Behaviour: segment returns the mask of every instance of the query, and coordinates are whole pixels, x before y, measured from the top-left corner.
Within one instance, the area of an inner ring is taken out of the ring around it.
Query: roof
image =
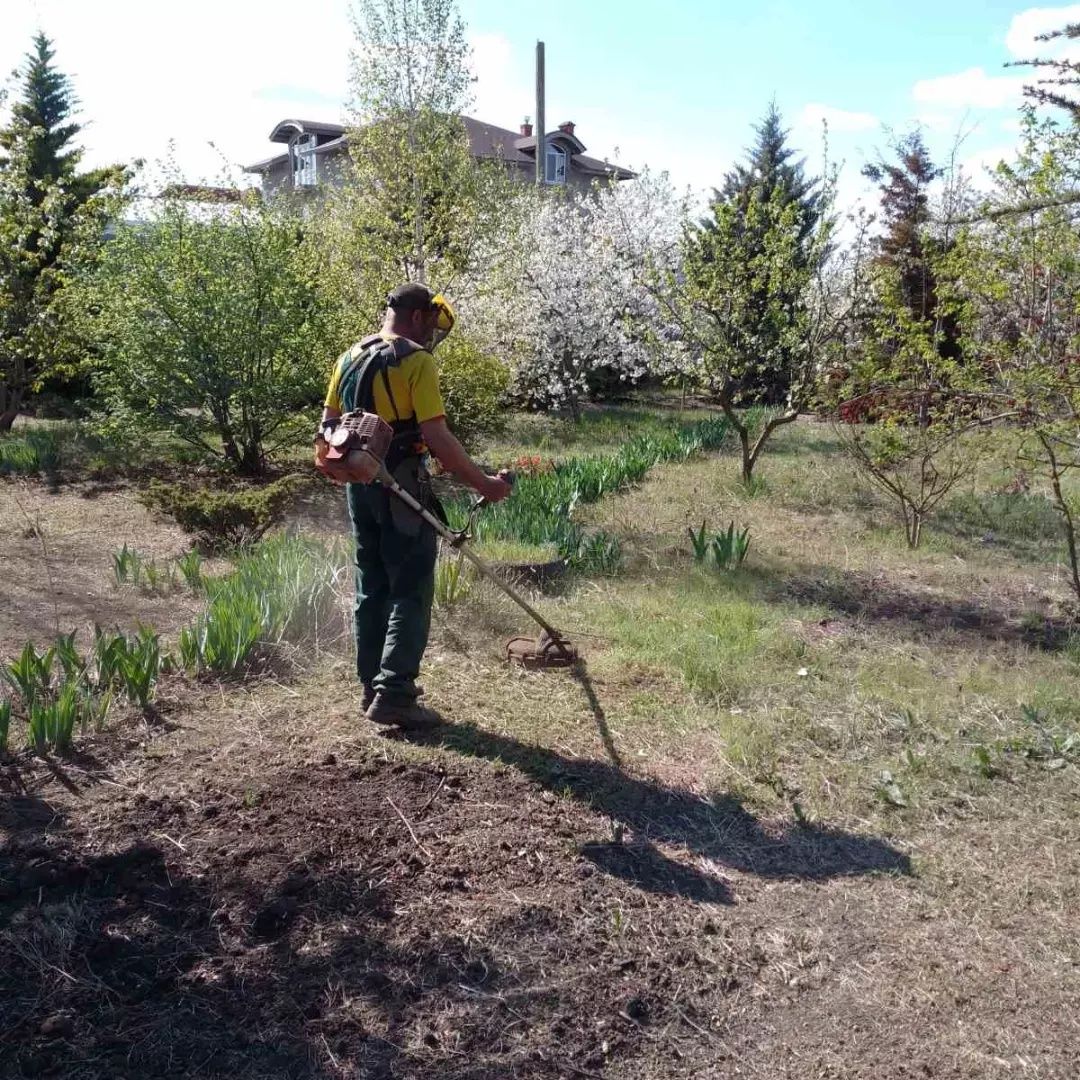
[[[518,132],[492,125],[472,117],[462,116],[472,154],[479,159],[498,159],[530,168],[534,167],[536,137],[524,137]],[[589,176],[612,176],[620,180],[633,179],[636,174],[622,167],[587,156],[579,151],[586,149],[575,135],[557,129],[548,133],[547,139],[564,142],[571,150],[573,168]],[[286,137],[275,141],[287,141],[287,132],[300,130],[336,136],[313,149],[317,156],[343,149],[347,143],[346,129],[339,125],[315,123],[296,120],[286,120],[277,125],[271,135],[271,140],[280,132],[286,132]],[[288,161],[288,154],[280,154],[246,167],[247,172],[264,172]]]
[[[296,119],[287,119],[281,121],[275,126],[270,135],[270,142],[288,142],[292,134],[299,131],[336,136],[344,134],[345,128],[341,125],[317,121],[311,121]]]

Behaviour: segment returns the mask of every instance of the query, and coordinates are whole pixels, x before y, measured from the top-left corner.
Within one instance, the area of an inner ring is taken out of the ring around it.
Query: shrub
[[[96,272],[80,284],[80,306],[86,313],[85,333],[103,353],[96,386],[108,408],[106,428],[128,428],[140,434],[164,430],[230,469],[248,475],[262,475],[269,457],[311,427],[310,406],[325,387],[327,350],[336,349],[331,303],[320,283],[328,254],[289,201],[266,202],[257,195],[212,207],[193,204],[176,187],[148,207],[145,221],[119,227]]]
[[[510,375],[506,366],[495,357],[482,351],[467,338],[451,337],[438,348],[439,380],[449,425],[454,433],[466,446],[475,445],[478,439],[498,432],[503,427],[505,414],[501,402],[509,384]]]
[[[33,475],[39,473],[55,475],[61,463],[61,434],[53,427],[35,427],[12,434],[0,435],[0,475]]]
[[[299,475],[290,475],[263,486],[221,491],[189,487],[183,484],[152,481],[141,497],[144,503],[171,516],[187,531],[195,534],[199,542],[210,548],[246,545],[260,539],[271,527],[282,519],[296,492],[304,481]]]

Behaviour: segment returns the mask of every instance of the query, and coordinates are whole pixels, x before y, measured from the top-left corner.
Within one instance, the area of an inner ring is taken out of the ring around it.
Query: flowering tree
[[[602,376],[631,383],[671,362],[678,348],[665,338],[662,306],[648,286],[652,267],[670,266],[677,253],[683,205],[673,194],[665,176],[653,177],[647,173],[637,180],[599,188],[584,198],[548,192],[533,196],[528,212],[518,216],[506,246],[518,254],[504,265],[500,279],[486,290],[485,303],[497,323],[495,334],[514,364],[516,393],[542,407],[568,407],[575,416]]]

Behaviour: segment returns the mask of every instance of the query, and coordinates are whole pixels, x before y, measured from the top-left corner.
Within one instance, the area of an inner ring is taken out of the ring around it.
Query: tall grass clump
[[[62,436],[55,427],[35,427],[0,436],[0,475],[35,475],[39,473],[54,474],[59,470],[62,454]]]
[[[573,517],[578,504],[589,504],[639,481],[659,462],[685,460],[696,454],[719,448],[728,432],[727,420],[712,418],[664,431],[634,436],[613,454],[577,457],[555,465],[551,471],[519,477],[512,498],[496,504],[477,519],[474,535],[481,543],[504,540],[536,545],[555,543],[562,557],[579,569],[613,573],[619,566],[618,540],[601,532],[587,532]],[[456,502],[447,508],[451,518],[463,523],[467,509],[465,502]]]
[[[317,639],[321,629],[330,621],[335,604],[335,583],[342,561],[320,543],[295,535],[283,534],[250,547],[240,558],[234,571],[224,577],[203,579],[209,603],[205,611],[180,634],[179,649],[181,664],[190,671],[232,674],[247,665],[259,651],[285,642]]]

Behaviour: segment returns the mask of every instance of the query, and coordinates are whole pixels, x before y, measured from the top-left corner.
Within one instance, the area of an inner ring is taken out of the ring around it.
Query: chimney
[[[520,133],[522,137],[531,137],[533,134],[533,125],[527,117],[520,127]]]
[[[568,121],[560,124],[558,130],[570,136],[574,136],[575,126],[574,122]]]

